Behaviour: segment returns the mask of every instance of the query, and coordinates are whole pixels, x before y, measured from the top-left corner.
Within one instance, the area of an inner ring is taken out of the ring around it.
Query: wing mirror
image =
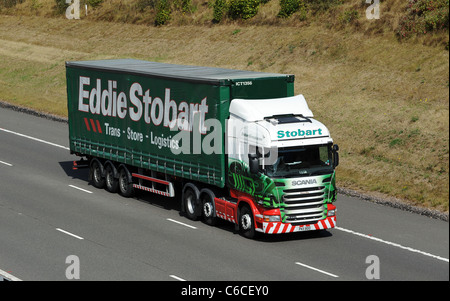
[[[334,168],[338,166],[339,164],[339,155],[338,150],[339,152],[339,146],[336,144],[334,144],[332,149],[333,155],[334,159],[333,157],[333,162]]]
[[[258,155],[256,154],[248,154],[249,160],[249,168],[251,173],[254,174],[258,173],[259,171],[259,164]]]

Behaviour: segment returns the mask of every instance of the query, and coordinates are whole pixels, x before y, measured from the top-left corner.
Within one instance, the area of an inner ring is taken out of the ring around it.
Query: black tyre
[[[102,173],[103,169],[103,167],[99,161],[95,160],[94,160],[91,165],[90,168],[91,178],[93,186],[97,188],[103,188],[105,185],[105,180]]]
[[[116,193],[119,189],[119,183],[118,179],[114,177],[114,170],[112,166],[110,165],[108,165],[105,170],[105,180],[106,190],[112,193]]]
[[[215,216],[214,201],[213,197],[209,194],[204,192],[201,198],[202,202],[202,214],[204,222],[209,225],[213,226],[217,224],[217,219]]]
[[[121,168],[119,175],[118,185],[119,187],[120,194],[125,197],[131,197],[134,193],[134,189],[133,184],[129,179],[129,175],[128,171],[124,168]]]
[[[245,205],[241,208],[239,218],[239,226],[240,234],[243,236],[247,238],[254,238],[256,233],[255,228],[253,213],[249,207]]]
[[[202,207],[199,200],[198,199],[196,193],[191,188],[187,188],[184,193],[183,196],[183,201],[185,208],[186,215],[189,219],[194,220],[198,220],[198,219],[201,215],[201,211]]]

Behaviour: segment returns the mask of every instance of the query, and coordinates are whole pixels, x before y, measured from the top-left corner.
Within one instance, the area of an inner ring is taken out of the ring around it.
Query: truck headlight
[[[281,217],[278,215],[264,215],[263,217],[263,221],[266,222],[279,222],[281,221]]]
[[[337,212],[336,206],[335,206],[332,204],[327,204],[327,215],[328,217],[335,216],[336,214],[336,210]]]

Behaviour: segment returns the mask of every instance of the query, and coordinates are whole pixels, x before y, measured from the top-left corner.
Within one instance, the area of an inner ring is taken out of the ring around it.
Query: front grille
[[[324,218],[324,206],[325,186],[319,186],[315,187],[288,189],[284,190],[283,200],[285,205],[286,222],[298,225],[314,223]]]

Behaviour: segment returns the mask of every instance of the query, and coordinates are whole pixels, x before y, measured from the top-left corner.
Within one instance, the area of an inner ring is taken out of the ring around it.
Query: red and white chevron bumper
[[[299,225],[294,225],[286,223],[278,222],[263,222],[262,224],[263,228],[258,230],[264,233],[269,234],[277,234],[288,233],[308,231],[316,230],[329,229],[336,227],[336,216],[330,216],[323,220],[319,221],[315,224]]]

